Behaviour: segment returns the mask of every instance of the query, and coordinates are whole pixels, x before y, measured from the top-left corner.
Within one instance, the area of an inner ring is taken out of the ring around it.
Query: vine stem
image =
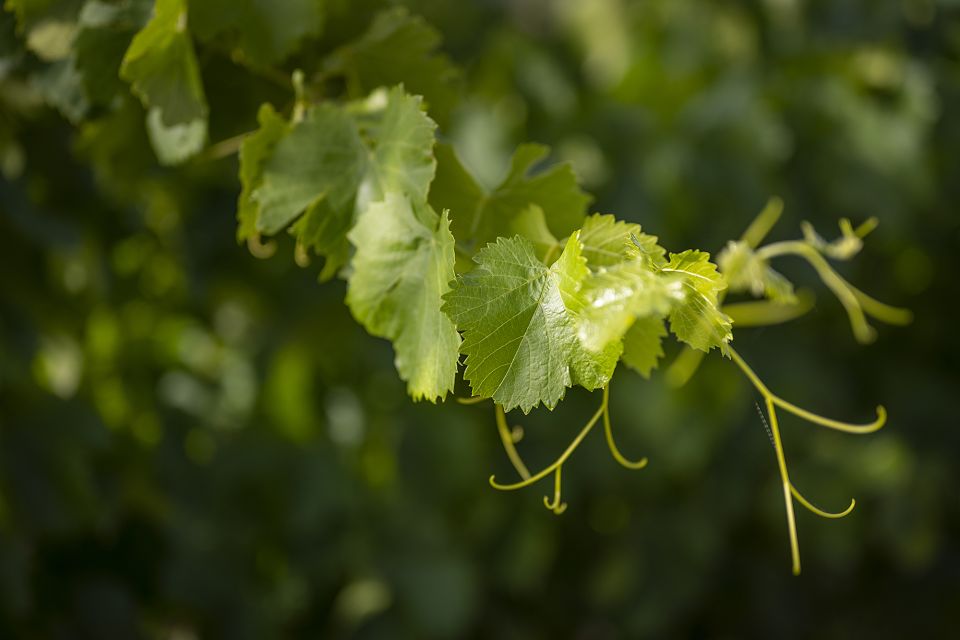
[[[801,571],[801,565],[798,538],[792,496],[792,485],[790,481],[775,408],[772,399],[768,396],[765,401],[770,420],[771,429],[774,440],[774,446],[782,482],[790,542],[793,574],[798,576]]]
[[[494,474],[490,478],[490,485],[499,490],[517,490],[531,485],[545,478],[554,473],[554,491],[552,499],[548,496],[544,496],[544,506],[559,516],[568,506],[561,499],[562,479],[562,466],[602,417],[603,421],[606,441],[612,455],[617,462],[626,468],[635,470],[644,468],[648,462],[647,457],[632,461],[623,456],[617,447],[613,437],[609,409],[609,384],[603,388],[601,405],[563,453],[551,464],[536,474],[532,476],[515,447],[516,439],[507,422],[505,413],[501,405],[496,405],[496,421],[501,441],[509,459],[522,481],[510,484],[502,484],[496,481]]]
[[[874,341],[876,333],[866,320],[866,314],[888,323],[898,325],[908,324],[913,318],[909,310],[890,306],[876,300],[853,286],[835,271],[824,256],[806,241],[794,240],[773,243],[757,250],[757,256],[766,259],[787,255],[794,255],[804,258],[814,269],[825,284],[836,296],[846,310],[855,336],[860,343],[868,343]]]
[[[845,432],[861,434],[874,431],[882,427],[886,418],[886,412],[882,406],[878,407],[878,419],[872,423],[865,425],[855,425],[826,418],[800,408],[772,393],[743,359],[732,347],[728,347],[728,352],[731,358],[743,372],[763,398],[770,421],[770,430],[782,484],[791,551],[792,567],[794,575],[799,575],[801,570],[799,546],[793,500],[796,499],[800,504],[813,513],[823,518],[838,519],[847,516],[854,508],[857,502],[853,499],[844,511],[833,513],[820,509],[807,500],[792,483],[789,476],[776,410],[777,406],[817,424]]]
[[[556,468],[555,475],[554,497],[552,503],[547,495],[543,500],[545,507],[557,515],[562,514],[567,508],[567,503],[561,501],[561,481],[562,465]]]
[[[497,404],[495,410],[497,427],[504,448],[512,464],[520,477],[524,480],[528,480],[532,476],[516,449],[512,433],[507,423],[505,413],[501,405]]]
[[[609,408],[609,384],[603,388],[603,416],[605,437],[610,451],[615,460],[624,467],[633,470],[638,470],[644,468],[648,463],[648,459],[644,457],[636,461],[630,461],[621,454],[613,439]]]
[[[519,482],[510,484],[502,484],[496,481],[495,475],[491,475],[489,479],[490,486],[500,490],[515,490],[529,486],[548,476],[563,464],[576,449],[600,419],[605,409],[602,404],[579,433],[556,461],[536,474],[529,477]]]
[[[824,417],[801,408],[783,399],[770,391],[738,353],[728,345],[728,352],[731,358],[738,366],[762,396],[773,404],[810,422],[829,428],[849,433],[860,434],[873,433],[884,426],[888,414],[882,405],[877,405],[877,419],[870,423],[859,425],[840,421]]]

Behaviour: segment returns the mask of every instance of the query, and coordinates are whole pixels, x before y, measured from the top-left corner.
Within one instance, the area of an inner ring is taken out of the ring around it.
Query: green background
[[[550,483],[515,493],[496,493],[486,479],[511,472],[497,438],[491,405],[410,403],[394,370],[389,343],[366,335],[343,305],[344,282],[316,283],[319,264],[298,268],[284,239],[271,259],[255,259],[235,238],[236,157],[195,160],[173,170],[156,165],[136,102],[76,127],[42,102],[26,75],[41,63],[23,55],[9,13],[0,20],[0,589],[0,636],[15,638],[260,638],[283,637],[429,638],[810,637],[946,637],[957,632],[960,607],[960,346],[956,279],[960,263],[960,5],[951,1],[578,1],[434,2],[408,4],[444,35],[443,50],[464,69],[459,100],[440,130],[486,183],[497,183],[516,144],[530,140],[552,145],[554,159],[571,161],[598,210],[640,223],[671,251],[695,247],[715,253],[743,230],[771,194],[783,197],[787,209],[772,239],[795,238],[804,219],[831,236],[838,217],[881,220],[861,256],[839,269],[861,289],[916,313],[911,327],[882,327],[874,345],[856,345],[841,307],[800,260],[778,263],[784,274],[818,292],[813,312],[789,325],[736,331],[734,344],[774,391],[797,404],[840,419],[869,421],[878,402],[891,413],[887,427],[870,436],[836,434],[784,416],[782,427],[794,482],[818,504],[832,510],[859,501],[850,518],[830,522],[797,512],[804,574],[792,577],[778,470],[754,404],[759,397],[730,362],[713,353],[686,387],[676,390],[623,369],[611,385],[614,426],[625,454],[650,457],[649,468],[633,473],[614,464],[597,432],[576,452],[563,473],[567,511],[557,518],[541,505]],[[279,87],[221,56],[199,52],[214,141],[252,129],[260,102],[289,100]],[[574,389],[556,411],[509,416],[526,434],[519,447],[532,468],[550,463],[593,411],[600,397]],[[361,33],[382,2],[331,2],[323,36],[298,55],[321,54]]]

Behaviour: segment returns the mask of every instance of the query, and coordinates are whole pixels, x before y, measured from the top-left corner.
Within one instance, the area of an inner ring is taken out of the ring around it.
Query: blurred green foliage
[[[866,419],[881,400],[892,414],[885,430],[863,438],[817,430],[788,419],[783,426],[796,482],[826,508],[859,501],[851,518],[829,523],[798,513],[806,574],[790,576],[775,461],[753,405],[758,397],[727,360],[713,354],[680,391],[624,371],[611,386],[613,415],[624,451],[649,456],[650,467],[634,474],[612,464],[598,434],[586,442],[563,476],[569,509],[560,519],[543,509],[539,491],[499,494],[486,484],[491,472],[507,473],[490,406],[412,404],[395,373],[389,344],[367,336],[348,314],[342,281],[317,284],[318,264],[299,269],[282,239],[275,256],[257,260],[235,242],[236,157],[202,157],[176,168],[160,167],[150,146],[141,105],[98,83],[88,104],[69,101],[43,106],[71,80],[55,33],[17,32],[12,12],[0,12],[0,634],[20,638],[498,637],[943,637],[955,632],[960,599],[960,438],[953,400],[960,385],[956,274],[960,268],[960,4],[946,0],[563,1],[449,2],[422,0],[408,6],[444,35],[443,50],[464,70],[460,98],[442,92],[446,137],[489,188],[500,182],[517,142],[549,143],[596,196],[595,209],[642,223],[672,250],[695,246],[716,252],[739,233],[772,193],[784,197],[786,213],[774,236],[793,237],[803,218],[826,230],[841,216],[882,223],[844,275],[867,291],[913,308],[916,322],[908,328],[883,328],[875,345],[857,346],[838,303],[821,294],[812,313],[786,326],[736,332],[736,345],[777,393],[828,415]],[[214,142],[254,129],[259,103],[287,104],[290,89],[212,45],[197,53]],[[551,461],[595,408],[598,396],[574,391],[559,410],[509,418],[524,425],[523,452],[533,468]],[[282,76],[316,53],[347,52],[384,2],[330,0],[322,29],[283,65]],[[792,281],[817,287],[805,264],[782,265]],[[121,20],[111,36],[130,39],[133,31]]]

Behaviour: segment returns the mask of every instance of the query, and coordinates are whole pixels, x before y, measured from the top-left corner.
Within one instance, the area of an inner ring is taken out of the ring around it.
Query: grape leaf
[[[450,231],[448,214],[437,215],[427,204],[415,204],[399,192],[390,191],[382,202],[373,202],[360,216],[347,237],[356,248],[346,301],[354,316],[371,334],[389,339],[393,342],[396,354],[396,366],[401,376],[408,384],[408,391],[414,399],[424,398],[434,401],[453,389],[457,367],[460,338],[453,323],[441,310],[442,298],[454,277],[454,239]]]
[[[466,355],[465,378],[469,381],[474,395],[492,398],[506,410],[518,407],[526,413],[541,403],[551,409],[556,405],[572,382],[570,361],[576,345],[573,322],[564,302],[564,296],[575,295],[574,284],[586,269],[579,260],[565,260],[562,255],[554,269],[547,268],[537,258],[530,241],[517,236],[509,239],[501,238],[480,250],[475,257],[476,268],[458,278],[450,292],[446,294],[443,309],[463,333],[461,352]]]
[[[331,214],[347,219],[339,225],[345,235],[352,218],[352,202],[365,170],[366,152],[353,119],[342,109],[327,102],[309,109],[302,120],[293,124],[286,135],[278,140],[272,154],[265,162],[260,186],[251,195],[260,205],[256,225],[259,232],[273,234],[285,228],[307,208],[319,200],[325,200],[333,204]]]
[[[550,271],[557,284],[565,307],[573,325],[575,334],[579,335],[579,327],[584,323],[584,316],[590,312],[590,299],[584,295],[584,282],[590,275],[580,238],[580,230],[570,236],[560,257],[551,267]],[[571,377],[571,384],[578,384],[589,390],[603,387],[609,382],[620,356],[622,346],[619,340],[612,340],[601,347],[591,349],[578,339],[573,342],[570,353]]]
[[[265,160],[270,157],[275,146],[289,131],[289,126],[285,119],[276,112],[270,104],[263,104],[258,113],[259,129],[243,139],[239,153],[239,177],[241,184],[241,192],[238,199],[237,212],[238,224],[237,237],[241,241],[258,234],[257,223],[259,212],[259,204],[251,197],[262,181],[262,171]]]
[[[160,161],[165,164],[175,164],[195,154],[205,144],[207,125],[207,106],[196,58],[187,27],[187,12],[185,0],[157,0],[152,19],[135,36],[123,59],[120,70],[121,77],[131,83],[132,89],[148,110],[147,124],[152,143]]]
[[[613,215],[605,214],[593,214],[585,220],[580,233],[580,238],[584,248],[584,254],[591,269],[618,264],[626,257],[631,235],[641,235],[641,229],[640,225],[617,220]]]
[[[235,46],[244,59],[256,65],[270,65],[280,62],[294,52],[304,38],[319,35],[323,25],[323,0],[203,0],[190,3],[190,18],[197,36],[205,42],[219,37],[229,44]]]
[[[670,327],[678,339],[697,349],[708,352],[715,347],[721,347],[732,339],[730,319],[719,309],[717,296],[726,286],[724,279],[717,271],[716,265],[709,261],[709,254],[701,251],[688,250],[678,254],[670,254],[670,259],[661,271],[674,279],[676,300],[669,315]]]
[[[781,302],[785,304],[795,304],[796,300],[792,283],[779,273],[770,267],[768,261],[760,257],[756,253],[747,243],[740,241],[730,241],[718,257],[718,264],[732,292],[749,291],[755,296],[765,296],[772,301]]]
[[[663,319],[657,316],[648,316],[636,320],[624,336],[622,359],[625,364],[648,379],[652,371],[658,364],[659,359],[663,357],[662,339],[667,334]]]
[[[447,57],[434,52],[440,43],[440,34],[418,17],[409,15],[406,9],[399,7],[378,14],[367,31],[357,40],[337,50],[329,56],[326,62],[326,73],[345,76],[353,96],[363,95],[379,87],[403,83],[411,93],[423,96],[433,117],[443,122],[457,99],[459,72]]]
[[[631,233],[630,238],[630,244],[628,245],[626,254],[628,258],[641,260],[648,265],[658,269],[662,267],[666,264],[665,249],[658,244],[658,237],[643,233]]]
[[[353,223],[355,198],[366,168],[367,152],[354,121],[342,108],[325,103],[309,109],[303,120],[292,125],[288,133],[277,142],[272,153],[264,162],[260,186],[251,195],[259,205],[256,227],[259,232],[273,234],[285,228],[306,211],[294,231],[303,244],[326,256],[342,256],[347,234]]]
[[[508,236],[520,235],[528,239],[534,247],[538,259],[548,263],[550,258],[561,248],[561,244],[551,232],[547,226],[543,210],[538,205],[532,204],[513,219],[510,224]]]
[[[566,237],[581,226],[590,197],[581,190],[569,165],[560,164],[538,173],[531,173],[532,168],[548,154],[548,147],[536,144],[525,144],[518,147],[512,159],[510,170],[502,183],[488,193],[478,185],[451,149],[444,147],[438,148],[438,170],[430,196],[434,208],[447,208],[451,210],[453,234],[472,251],[499,237],[508,235],[516,217],[524,213],[532,205],[537,205],[543,212],[548,231],[556,238]]]
[[[432,152],[435,124],[423,112],[421,98],[404,94],[400,87],[387,92],[376,92],[366,101],[345,107],[322,104],[308,110],[303,120],[292,125],[263,162],[262,178],[251,198],[258,204],[255,214],[257,231],[272,234],[284,229],[302,215],[293,228],[300,242],[328,258],[328,267],[340,267],[346,257],[346,235],[353,224],[356,211],[361,211],[390,191],[397,191],[415,201],[424,201],[435,170]],[[245,219],[254,214],[243,213]]]
[[[402,87],[395,87],[388,92],[382,90],[374,92],[367,101],[361,103],[362,109],[356,115],[362,136],[371,142],[373,147],[365,181],[369,184],[361,187],[363,194],[372,199],[381,199],[387,192],[397,190],[407,195],[415,201],[426,201],[428,191],[436,170],[436,161],[433,154],[436,124],[424,111],[422,97],[406,94]],[[361,196],[361,208],[365,205]]]
[[[618,343],[637,317],[653,315],[661,317],[671,310],[672,302],[671,293],[665,281],[642,260],[629,260],[611,267],[605,267],[590,275],[584,283],[582,294],[584,305],[578,329],[578,337],[589,351],[601,351],[614,342]]]

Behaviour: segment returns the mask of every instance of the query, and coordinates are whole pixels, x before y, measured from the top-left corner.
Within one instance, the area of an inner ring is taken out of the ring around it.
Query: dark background
[[[678,391],[623,369],[611,385],[614,425],[626,454],[650,456],[649,468],[633,473],[614,464],[596,432],[565,466],[566,513],[558,518],[542,507],[550,483],[517,493],[496,493],[486,478],[511,472],[498,442],[491,407],[411,403],[393,369],[390,344],[366,335],[343,306],[344,282],[316,283],[319,265],[296,267],[288,244],[263,261],[235,242],[236,157],[192,162],[178,169],[159,169],[146,142],[138,104],[76,127],[35,98],[14,69],[0,77],[0,638],[480,637],[484,638],[755,637],[952,637],[960,630],[960,358],[957,275],[960,267],[960,5],[954,1],[537,1],[461,3],[436,1],[410,4],[445,36],[443,49],[464,69],[463,96],[443,130],[478,175],[495,184],[517,142],[541,141],[574,166],[601,211],[639,222],[671,251],[694,247],[716,252],[742,231],[771,194],[783,197],[787,210],[772,239],[798,237],[802,219],[832,237],[838,217],[881,220],[862,254],[840,271],[865,291],[915,311],[911,327],[882,327],[874,345],[856,345],[841,307],[800,260],[777,263],[791,279],[818,292],[814,311],[790,325],[734,332],[737,348],[776,392],[812,410],[842,419],[869,421],[878,402],[891,413],[887,428],[868,437],[834,433],[784,416],[784,442],[795,482],[815,502],[833,510],[856,496],[859,505],[849,518],[832,522],[797,512],[804,574],[792,577],[777,465],[754,406],[758,396],[730,362],[713,353],[690,383]],[[253,128],[256,106],[277,91],[217,55],[200,55],[216,140]],[[578,389],[557,410],[509,417],[526,428],[521,451],[537,469],[560,452],[600,400]],[[320,53],[361,31],[379,3],[334,4]],[[7,52],[15,37],[7,14],[1,35]]]

